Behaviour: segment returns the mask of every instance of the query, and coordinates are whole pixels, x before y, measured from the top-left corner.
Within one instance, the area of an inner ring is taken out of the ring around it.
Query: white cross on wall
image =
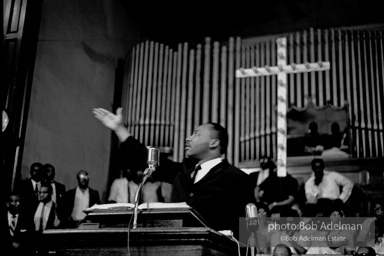
[[[276,39],[277,47],[277,66],[267,67],[256,67],[245,69],[241,68],[236,70],[236,77],[239,78],[253,77],[271,75],[278,75],[277,102],[277,173],[279,177],[284,177],[287,173],[287,121],[286,117],[287,109],[287,73],[299,73],[315,71],[322,71],[330,69],[330,62],[324,62],[297,64],[286,65],[287,55],[287,39],[284,37]]]

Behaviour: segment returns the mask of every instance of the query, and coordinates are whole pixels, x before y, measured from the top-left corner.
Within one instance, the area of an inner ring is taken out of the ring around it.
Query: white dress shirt
[[[110,194],[108,200],[110,201],[114,201],[118,203],[127,203],[129,202],[128,187],[128,183],[129,185],[127,178],[123,177],[124,178],[119,178],[114,180],[111,186],[110,190]]]
[[[201,164],[201,168],[198,172],[195,179],[194,183],[196,183],[202,179],[205,175],[207,175],[210,170],[217,165],[222,162],[222,158],[216,158],[211,160],[210,160]]]
[[[314,174],[309,178],[305,184],[305,192],[308,203],[316,203],[318,198],[327,198],[333,200],[340,199],[345,203],[351,194],[353,186],[354,186],[353,182],[341,174],[337,172],[329,171],[324,171],[324,175],[319,185],[315,185],[315,178]],[[340,194],[340,185],[342,187],[342,191]]]
[[[83,212],[83,210],[86,210],[89,206],[89,200],[90,196],[88,187],[84,192],[84,193],[81,191],[79,187],[77,187],[76,190],[75,196],[74,207],[71,215],[74,221],[79,221],[83,220],[86,216],[86,213]]]
[[[53,202],[51,201],[50,201],[46,203],[40,202],[34,216],[35,230],[38,231],[39,231],[41,218],[43,218],[43,231],[44,229],[45,231],[48,220],[52,206]],[[44,211],[43,209],[44,206]],[[43,217],[42,215],[43,213]]]

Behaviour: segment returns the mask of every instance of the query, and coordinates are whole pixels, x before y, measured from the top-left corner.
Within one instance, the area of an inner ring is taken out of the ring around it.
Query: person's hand
[[[105,109],[101,108],[94,108],[93,111],[93,113],[97,119],[98,119],[108,128],[115,131],[118,128],[122,126],[123,126],[123,119],[122,112],[122,108],[118,108],[115,114]]]

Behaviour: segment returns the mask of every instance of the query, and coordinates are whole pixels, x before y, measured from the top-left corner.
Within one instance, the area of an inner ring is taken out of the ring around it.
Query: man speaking
[[[161,163],[158,168],[158,172],[177,171],[173,180],[172,199],[173,202],[185,202],[197,211],[208,223],[213,228],[217,230],[232,230],[237,238],[239,230],[239,218],[245,216],[244,210],[247,204],[253,201],[253,187],[248,175],[239,169],[230,164],[222,157],[226,152],[228,144],[228,135],[226,129],[216,123],[206,123],[196,128],[193,133],[185,141],[185,151],[186,159],[181,163],[177,163],[167,159],[160,159]],[[125,155],[124,161],[135,161],[135,164],[145,166],[146,160],[147,148],[135,139],[128,129],[123,125],[122,108],[118,108],[115,114],[107,110],[100,108],[95,108],[93,112],[96,118],[100,120],[104,125],[114,131],[121,143],[121,150]]]

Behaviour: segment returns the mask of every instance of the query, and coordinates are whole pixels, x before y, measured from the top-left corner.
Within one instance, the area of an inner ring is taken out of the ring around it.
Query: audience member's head
[[[384,208],[384,198],[379,198],[375,200],[374,199],[373,206],[374,206],[373,211],[374,216],[378,218],[383,217],[384,210],[383,206]]]
[[[359,247],[355,253],[352,255],[357,256],[376,256],[376,250],[375,252],[374,248],[367,246],[362,246],[364,247]]]
[[[53,181],[55,177],[55,168],[52,164],[48,163],[44,164],[43,168],[43,172],[44,178],[47,182],[53,182]]]
[[[341,219],[345,217],[344,212],[342,209],[338,208],[339,209],[332,209],[329,218],[330,216],[331,221],[335,223],[337,223],[342,220]]]
[[[319,158],[316,158],[312,160],[311,165],[313,171],[315,176],[315,184],[318,185],[319,185],[322,180],[324,173],[325,165],[324,160]]]
[[[331,126],[331,132],[333,135],[337,135],[340,134],[340,127],[338,123],[337,122],[333,122]]]
[[[42,170],[43,164],[39,162],[34,162],[30,167],[30,173],[31,179],[32,179],[37,182],[41,181],[42,175]]]
[[[20,209],[20,196],[18,194],[14,194],[14,193],[10,195],[6,203],[7,208],[9,212],[13,215],[15,215],[19,213]]]
[[[292,254],[292,252],[288,246],[284,244],[279,244],[277,245],[276,245],[273,252],[273,256],[291,256]]]
[[[260,167],[264,170],[268,169],[270,170],[274,170],[276,167],[276,165],[273,160],[272,157],[265,156],[260,159]]]
[[[89,177],[88,172],[84,171],[86,170],[81,170],[77,173],[77,177],[78,183],[79,188],[84,189],[88,188],[89,182]]]
[[[53,189],[51,183],[49,182],[44,181],[42,182],[41,182],[39,191],[38,192],[38,198],[40,202],[46,203],[50,201],[51,199]]]
[[[318,133],[318,126],[316,122],[313,121],[309,124],[308,133],[312,135],[317,135]]]

